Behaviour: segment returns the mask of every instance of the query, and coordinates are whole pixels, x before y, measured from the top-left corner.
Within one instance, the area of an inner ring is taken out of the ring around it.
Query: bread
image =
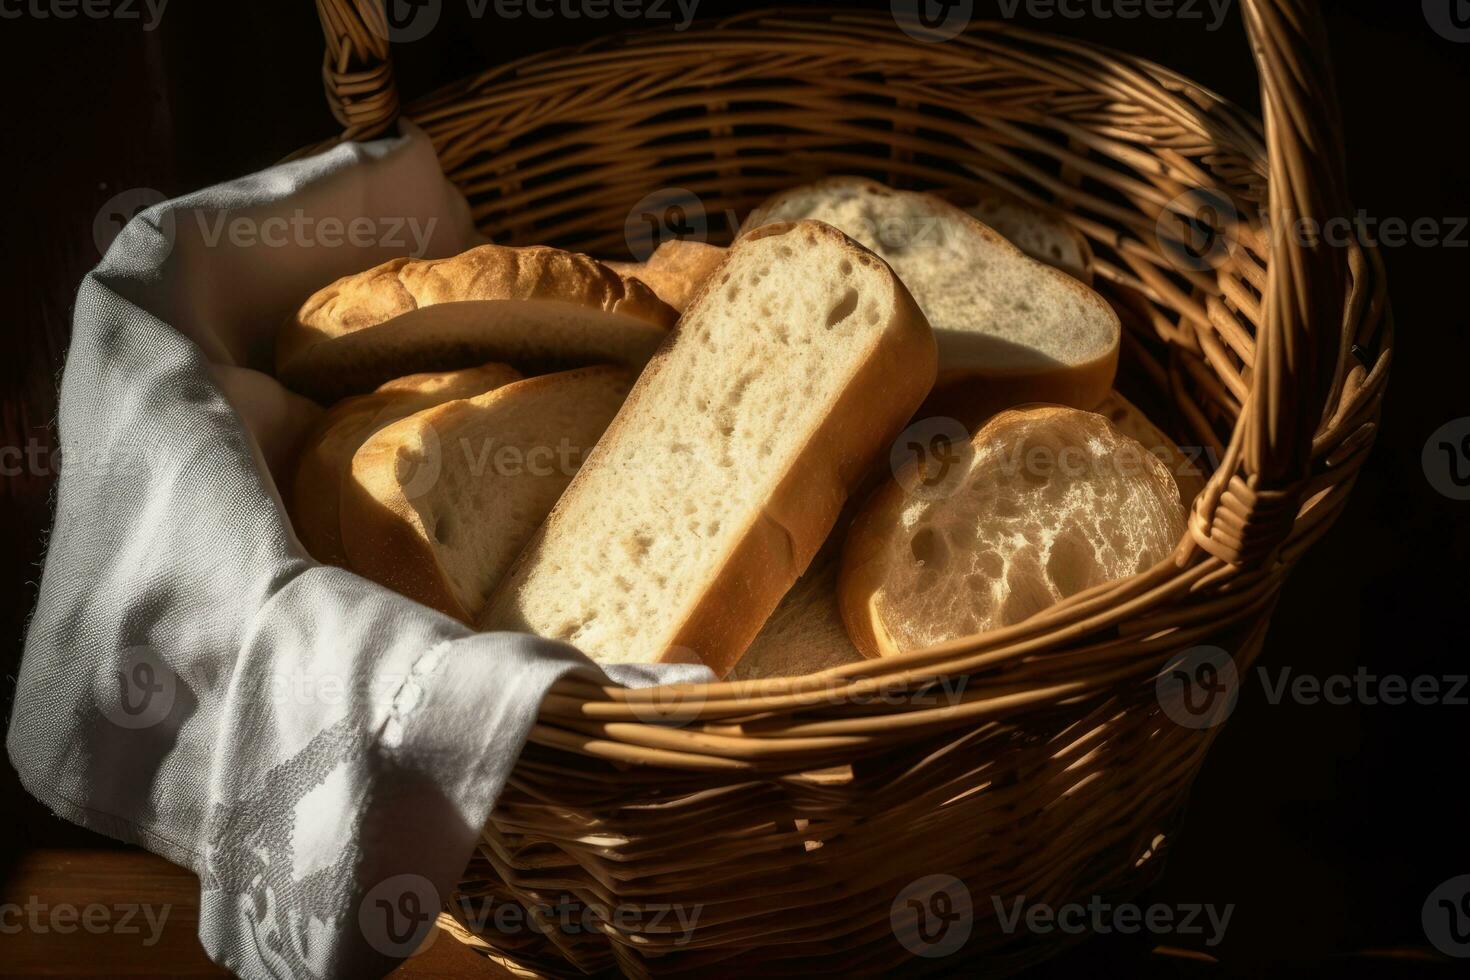
[[[851,642],[841,618],[837,594],[838,555],[835,548],[829,560],[818,557],[782,600],[728,676],[731,681],[799,676],[866,659]]]
[[[911,651],[1017,623],[1078,591],[1141,572],[1167,557],[1184,533],[1184,513],[1175,484],[1162,463],[1099,415],[1055,405],[1000,413],[973,436],[969,458],[950,462],[961,469],[943,485],[950,495],[911,494],[905,489],[933,463],[918,462],[882,488],[855,521],[844,549],[839,585],[842,616],[855,645],[870,657]]]
[[[1114,391],[1094,410],[1108,419],[1119,432],[1135,440],[1162,462],[1174,478],[1186,511],[1205,486],[1207,478],[1197,456],[1186,454],[1140,410],[1118,392]]]
[[[342,497],[343,542],[351,569],[460,620],[471,622],[508,566],[546,516],[621,405],[634,379],[627,369],[596,366],[519,381],[475,397],[448,402],[407,417],[377,432],[356,452]]]
[[[603,663],[700,659],[721,677],[729,671],[823,542],[852,486],[890,443],[933,383],[936,359],[933,335],[914,301],[886,264],[839,232],[815,221],[767,226],[737,240],[720,269],[685,313],[673,340],[652,359],[602,441],[493,596],[479,624],[483,629],[518,629],[573,643]]]
[[[455,371],[409,375],[386,383],[371,394],[347,399],[334,406],[317,426],[298,460],[292,485],[290,514],[298,536],[312,556],[326,564],[346,565],[346,555],[341,542],[340,495],[355,453],[374,432],[412,413],[446,401],[478,395],[520,379],[519,373],[504,364],[491,364]]]
[[[604,262],[607,267],[624,276],[637,278],[651,288],[660,299],[681,314],[692,301],[698,290],[724,259],[727,250],[718,246],[690,240],[671,240],[661,244],[645,263],[608,261]]]
[[[1057,268],[1089,286],[1092,282],[1092,250],[1085,236],[1056,212],[1033,205],[1023,199],[994,188],[982,187],[968,201],[959,205],[968,213],[1000,234],[1031,258]]]
[[[931,323],[938,343],[940,362],[939,388],[968,385],[965,402],[983,415],[1026,402],[1048,402],[1090,409],[1107,396],[1116,370],[1120,335],[1120,320],[1108,304],[1078,280],[1030,258],[996,232],[959,209],[931,195],[894,190],[863,178],[835,177],[777,194],[755,210],[742,227],[749,230],[771,222],[808,218],[827,222],[848,234],[886,260],[900,276]]]
[[[486,244],[445,260],[396,259],[332,284],[314,294],[284,326],[277,338],[277,376],[290,387],[324,401],[367,389],[408,372],[451,369],[493,360],[534,368],[610,362],[640,367],[668,334],[678,315],[641,282],[618,275],[591,258],[546,247],[512,248]]]

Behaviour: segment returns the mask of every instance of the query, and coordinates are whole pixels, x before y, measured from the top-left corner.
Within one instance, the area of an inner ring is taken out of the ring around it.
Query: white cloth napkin
[[[200,874],[200,939],[212,959],[244,977],[365,977],[386,974],[430,932],[525,741],[547,686],[570,670],[608,677],[573,648],[521,634],[482,634],[347,572],[312,562],[293,535],[274,480],[319,408],[288,393],[269,374],[275,328],[310,292],[335,278],[407,252],[442,257],[479,242],[463,199],[443,176],[427,138],[407,125],[401,137],[347,146],[148,208],[131,221],[80,288],[60,398],[61,474],[39,602],[30,624],[7,742],[10,759],[29,791],[67,820],[147,848]],[[672,665],[615,672],[613,680],[634,685],[711,678],[705,668]]]

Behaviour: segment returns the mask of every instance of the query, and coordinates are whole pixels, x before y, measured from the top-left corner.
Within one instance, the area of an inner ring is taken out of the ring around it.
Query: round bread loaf
[[[1174,480],[1162,462],[1099,415],[1056,405],[1001,412],[955,452],[922,456],[882,487],[855,521],[844,550],[839,589],[843,619],[855,644],[869,657],[908,652],[1017,623],[1079,591],[1143,571],[1167,557],[1184,533],[1185,515]]]

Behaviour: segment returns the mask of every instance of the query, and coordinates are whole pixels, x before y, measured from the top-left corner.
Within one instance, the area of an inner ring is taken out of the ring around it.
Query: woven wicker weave
[[[440,91],[404,111],[428,133],[483,230],[499,242],[552,244],[622,258],[652,192],[674,188],[705,211],[696,228],[719,242],[764,194],[825,173],[862,173],[896,185],[962,192],[980,180],[1062,209],[1094,246],[1098,285],[1125,318],[1124,372],[1131,388],[1184,445],[1202,446],[1219,462],[1172,559],[1135,578],[1088,590],[1017,626],[940,647],[795,679],[630,691],[568,679],[551,693],[451,907],[462,940],[544,973],[848,973],[978,962],[1001,973],[1057,952],[1065,939],[1004,932],[992,900],[1053,904],[1135,894],[1156,873],[1177,812],[1218,728],[1176,724],[1161,706],[1156,680],[1178,653],[1208,643],[1229,651],[1242,674],[1256,657],[1285,574],[1339,513],[1373,441],[1393,339],[1381,261],[1371,249],[1317,244],[1294,232],[1297,218],[1347,215],[1336,99],[1314,0],[1244,0],[1242,6],[1262,82],[1265,127],[1178,74],[1126,55],[993,23],[977,23],[944,44],[915,39],[884,16],[764,12],[688,31],[642,34],[524,59]],[[328,36],[327,91],[349,138],[381,133],[399,111],[378,3],[317,0]],[[912,958],[927,942],[889,912],[928,874],[960,878],[974,902],[967,943],[945,959]],[[1216,263],[1194,263],[1168,233],[1210,201],[1227,248]],[[545,911],[572,902],[591,908],[590,927],[558,928]],[[503,902],[531,908],[545,928],[509,927],[492,913]],[[668,906],[700,915],[691,932],[674,921]]]

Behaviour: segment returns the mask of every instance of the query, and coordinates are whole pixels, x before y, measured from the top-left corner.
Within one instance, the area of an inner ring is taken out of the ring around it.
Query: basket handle
[[[1220,466],[1195,504],[1190,521],[1191,538],[1205,551],[1232,564],[1255,567],[1267,562],[1293,529],[1311,464],[1312,446],[1339,361],[1349,252],[1324,240],[1320,230],[1348,213],[1341,129],[1335,83],[1326,56],[1325,30],[1317,0],[1243,0],[1242,9],[1260,77],[1269,169],[1270,258],[1250,393]]]
[[[1310,449],[1337,364],[1347,271],[1347,251],[1299,233],[1299,221],[1309,216],[1325,228],[1328,220],[1347,216],[1341,133],[1335,84],[1325,56],[1325,31],[1317,0],[1241,0],[1248,36],[1260,76],[1270,175],[1271,258],[1250,396],[1220,465],[1207,490],[1197,498],[1190,521],[1191,538],[1206,551],[1233,564],[1254,566],[1266,561],[1292,530],[1310,463]],[[330,107],[345,130],[343,139],[363,139],[383,133],[399,115],[399,103],[389,41],[393,33],[384,9],[395,0],[315,0],[326,39],[323,78]]]
[[[390,31],[385,8],[395,0],[315,0],[326,43],[322,73],[329,109],[344,128],[341,140],[367,139],[379,135],[391,126],[399,114],[399,102],[390,49]]]

